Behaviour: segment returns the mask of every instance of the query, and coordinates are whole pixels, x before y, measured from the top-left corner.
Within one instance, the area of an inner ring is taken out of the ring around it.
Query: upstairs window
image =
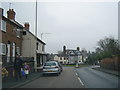
[[[23,35],[27,35],[26,31],[23,31]]]
[[[39,43],[37,41],[36,45],[38,51],[39,48]]]
[[[21,36],[20,30],[21,31],[22,30],[18,29],[17,28],[16,35],[19,39]]]
[[[42,46],[42,50],[44,53],[45,48],[43,44]]]
[[[5,32],[6,32],[6,22],[3,20],[1,20],[1,30]]]

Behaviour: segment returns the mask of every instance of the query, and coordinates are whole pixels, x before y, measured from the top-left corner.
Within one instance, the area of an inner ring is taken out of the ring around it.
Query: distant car
[[[49,61],[45,62],[45,63],[43,67],[43,75],[50,74],[57,74],[57,77],[62,71],[62,67],[60,63],[55,61]]]

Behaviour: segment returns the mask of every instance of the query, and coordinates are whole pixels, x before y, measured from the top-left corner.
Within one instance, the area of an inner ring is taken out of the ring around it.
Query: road
[[[118,77],[110,74],[95,70],[90,67],[83,67],[85,68],[80,68],[76,69],[76,73],[77,72],[79,77],[80,77],[81,80],[84,85],[85,88],[118,88]]]
[[[99,71],[92,69],[92,67],[84,67],[80,68],[68,67],[64,67],[63,70],[63,72],[58,76],[55,75],[43,76],[19,88],[118,88],[118,77],[110,74]]]
[[[31,82],[19,88],[84,88],[81,83],[77,75],[76,74],[75,68],[73,67],[64,67],[63,70],[63,72],[58,76],[55,75],[43,76],[38,79]]]

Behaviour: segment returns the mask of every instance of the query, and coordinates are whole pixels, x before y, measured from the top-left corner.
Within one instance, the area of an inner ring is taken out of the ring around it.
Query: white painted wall
[[[34,57],[35,49],[35,38],[31,33],[27,32],[27,35],[23,35],[22,38],[23,38],[22,45],[22,56],[25,57]]]
[[[68,60],[66,59],[63,58],[65,57],[58,57],[56,54],[54,57],[55,62],[56,61],[64,63],[62,64],[67,64],[68,62]],[[61,60],[61,58],[62,58],[62,59]]]

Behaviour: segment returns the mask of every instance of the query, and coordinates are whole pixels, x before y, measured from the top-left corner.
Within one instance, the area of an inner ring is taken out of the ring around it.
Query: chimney
[[[25,29],[29,31],[29,27],[30,27],[29,23],[25,23],[24,25]]]
[[[3,16],[3,10],[4,9],[0,8],[0,17]]]
[[[63,53],[66,54],[66,46],[63,46]]]
[[[80,49],[81,48],[77,47],[77,50],[80,51]]]
[[[7,18],[13,20],[15,20],[15,14],[16,14],[13,9],[9,9],[9,11],[7,11]]]

